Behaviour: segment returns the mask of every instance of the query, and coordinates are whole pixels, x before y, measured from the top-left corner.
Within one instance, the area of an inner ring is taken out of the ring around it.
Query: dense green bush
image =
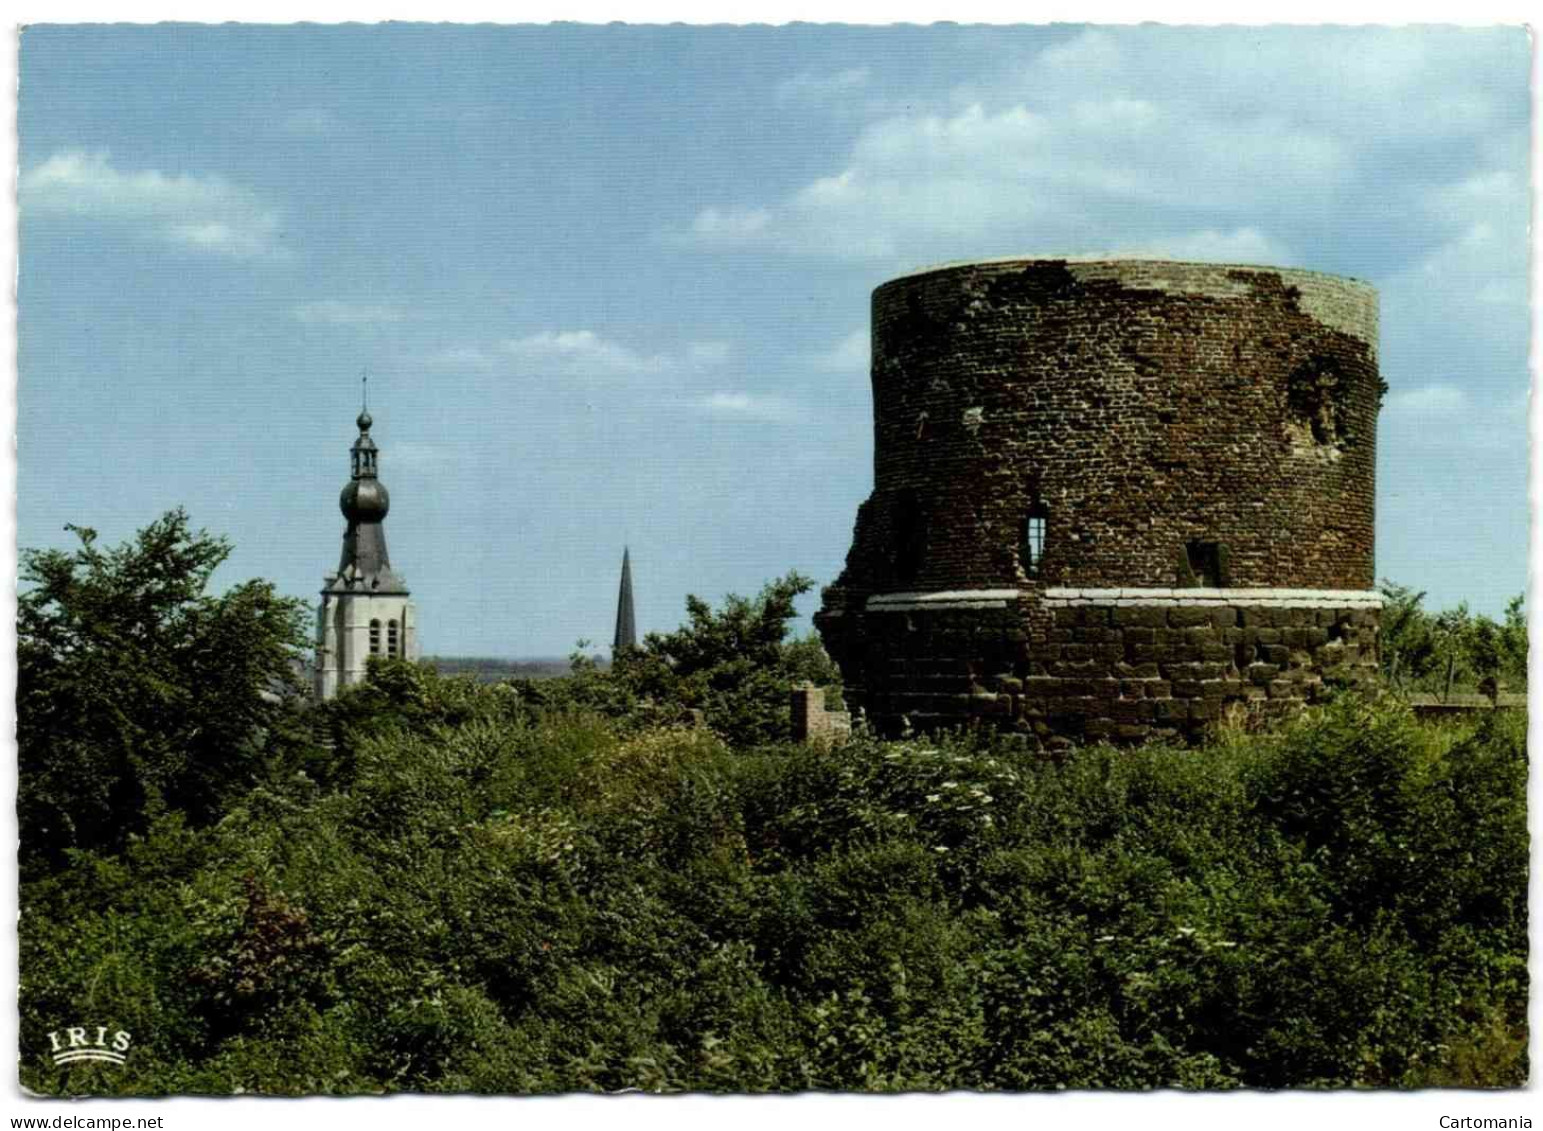
[[[569,678],[484,686],[397,659],[372,659],[368,681],[321,705],[286,698],[303,638],[299,606],[256,581],[212,598],[203,589],[229,548],[172,513],[113,551],[82,529],[78,551],[24,552],[19,624],[22,1078],[46,1094],[303,1093],[421,1091],[1182,1088],[1515,1085],[1526,1080],[1526,718],[1505,711],[1442,727],[1421,725],[1397,700],[1340,699],[1273,734],[1223,730],[1203,749],[1093,747],[1047,761],[985,733],[887,744],[864,732],[831,753],[786,745],[788,690],[796,680],[835,681],[818,642],[785,638],[804,579],[794,574],[715,610],[692,597],[686,626],[621,653],[609,670],[581,660]],[[1526,660],[1520,604],[1498,625],[1463,611],[1430,619],[1413,593],[1395,591],[1385,623],[1391,676],[1406,685],[1514,673]],[[86,1022],[134,1034],[126,1064],[51,1064],[47,1033]]]
[[[64,867],[24,883],[20,932],[24,1083],[46,1093],[669,1090],[1186,1088],[1518,1084],[1525,1080],[1526,928],[1525,719],[1504,711],[1462,727],[1424,727],[1396,703],[1342,699],[1274,735],[1225,734],[1203,749],[1085,749],[1057,762],[1021,754],[985,735],[883,744],[863,734],[836,752],[730,744],[708,727],[646,727],[386,662],[326,710],[330,750],[311,770],[262,782],[211,826],[163,815],[114,852],[71,850]],[[135,1033],[125,1066],[51,1066],[46,1031],[85,1016]]]

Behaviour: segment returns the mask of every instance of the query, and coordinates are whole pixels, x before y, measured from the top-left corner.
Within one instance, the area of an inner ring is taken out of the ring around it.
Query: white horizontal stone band
[[[908,593],[874,594],[867,599],[865,607],[869,612],[935,611],[970,609],[1003,608],[1022,595],[1018,589],[980,589],[933,592],[929,593],[914,592]]]
[[[1063,607],[1093,605],[1178,607],[1241,606],[1289,608],[1382,608],[1383,596],[1375,590],[1319,590],[1272,588],[1049,588],[1044,591],[1043,604],[1048,607]]]
[[[1167,588],[1163,587],[1077,588],[1057,587],[1044,590],[1041,604],[1051,608],[1093,605],[1180,607],[1203,607],[1240,606],[1290,608],[1382,608],[1384,598],[1376,590],[1322,590],[1271,588]],[[1000,608],[1029,594],[1017,589],[983,589],[879,594],[869,596],[864,609],[871,612],[933,611]]]

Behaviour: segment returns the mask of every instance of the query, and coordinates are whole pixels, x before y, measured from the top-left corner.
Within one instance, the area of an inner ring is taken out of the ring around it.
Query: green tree
[[[91,528],[68,526],[81,542],[76,550],[23,550],[20,556],[22,590],[18,602],[17,734],[19,751],[18,808],[24,865],[55,863],[67,848],[115,850],[160,813],[179,809],[197,824],[221,814],[232,795],[259,780],[275,728],[286,716],[283,691],[295,689],[297,661],[305,644],[303,603],[278,596],[269,582],[248,581],[217,597],[204,593],[211,575],[232,549],[226,539],[191,529],[184,510],[169,512],[118,547],[103,550]]]
[[[1527,682],[1527,631],[1524,595],[1517,595],[1507,605],[1499,623],[1483,616],[1476,618],[1473,629],[1473,639],[1470,648],[1473,664],[1483,677],[1494,677],[1513,689],[1525,689]]]
[[[719,610],[697,596],[687,596],[688,621],[671,634],[649,633],[639,648],[622,650],[613,660],[613,671],[640,699],[701,711],[707,723],[736,746],[788,739],[790,731],[789,692],[795,683],[808,679],[820,684],[839,683],[838,671],[815,639],[787,640],[789,622],[797,615],[795,599],[814,588],[812,580],[794,571],[765,585],[754,599],[728,594]]]
[[[1517,691],[1526,687],[1527,633],[1524,596],[1518,595],[1508,603],[1500,623],[1484,615],[1473,616],[1466,603],[1434,615],[1421,607],[1425,594],[1385,580],[1380,587],[1385,600],[1381,624],[1381,646],[1384,674],[1399,690],[1444,693],[1449,689],[1473,690],[1494,679]]]

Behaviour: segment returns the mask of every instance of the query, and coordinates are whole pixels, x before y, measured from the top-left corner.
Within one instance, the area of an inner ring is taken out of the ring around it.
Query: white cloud
[[[716,415],[731,416],[770,422],[785,422],[797,419],[798,413],[794,407],[780,398],[742,392],[719,391],[702,398],[695,403],[697,410]]]
[[[324,108],[313,108],[298,109],[284,119],[283,126],[285,131],[292,134],[317,136],[331,133],[339,127],[340,123],[335,114]]]
[[[1519,398],[1514,384],[1492,387],[1476,380],[1472,389],[1448,382],[1439,382],[1390,393],[1385,400],[1383,419],[1384,431],[1380,441],[1395,452],[1414,451],[1429,453],[1516,453],[1525,449],[1527,429],[1526,391]]]
[[[1047,70],[1080,75],[1112,71],[1121,64],[1121,55],[1113,31],[1090,27],[1068,41],[1046,48],[1038,58],[1038,63]]]
[[[659,372],[667,366],[668,360],[662,356],[644,356],[618,343],[604,339],[590,329],[559,331],[544,331],[516,339],[505,339],[499,344],[500,351],[523,367],[540,368],[578,376],[607,375],[625,375]]]
[[[870,75],[869,69],[865,67],[845,69],[832,74],[817,75],[807,72],[802,72],[778,84],[775,95],[778,104],[818,104],[849,97],[860,91],[868,82]]]
[[[1418,388],[1393,392],[1388,395],[1385,402],[1385,411],[1391,414],[1414,417],[1449,417],[1465,411],[1469,402],[1462,389],[1448,384],[1434,384]]]
[[[387,457],[391,463],[413,470],[429,470],[450,465],[454,461],[455,451],[449,446],[419,441],[394,440],[390,445]]]
[[[1444,242],[1420,263],[1406,282],[1423,288],[1448,287],[1462,292],[1463,299],[1483,305],[1510,304],[1524,310],[1528,304],[1527,275],[1527,244],[1514,236],[1526,230],[1529,217],[1528,189],[1521,179],[1509,171],[1481,170],[1455,181],[1434,186],[1426,191],[1421,201],[1431,227],[1445,235]]]
[[[705,208],[694,217],[688,239],[703,246],[761,246],[849,258],[943,258],[1033,250],[1077,254],[1108,246],[1108,215],[1142,214],[1145,226],[1174,229],[1177,217],[1207,212],[1228,219],[1246,214],[1255,194],[1286,192],[1309,204],[1329,199],[1346,178],[1346,152],[1336,139],[1311,133],[1279,119],[1219,120],[1206,128],[1150,101],[1119,99],[1102,102],[1079,101],[1047,114],[1018,103],[995,111],[978,102],[950,115],[891,116],[860,131],[843,169],[813,180],[777,204],[733,209]],[[1201,231],[1226,254],[1256,256],[1277,250],[1257,229],[1230,223]],[[1252,231],[1251,248],[1236,248],[1214,232]]]
[[[496,368],[499,363],[498,359],[481,349],[474,347],[451,347],[433,354],[425,359],[426,363],[435,368],[486,371]]]
[[[1286,263],[1309,242],[1300,233],[1324,230],[1326,217],[1366,215],[1372,191],[1386,195],[1453,167],[1453,146],[1467,147],[1516,118],[1514,75],[1494,80],[1495,60],[1514,55],[1519,74],[1526,65],[1528,41],[1519,29],[1201,29],[1149,27],[1089,29],[942,95],[917,92],[914,111],[887,113],[857,130],[845,155],[822,174],[775,198],[703,206],[676,237],[701,247],[754,248],[912,266],[924,262],[1012,254],[1088,254],[1112,247],[1149,247],[1170,255]],[[1507,187],[1482,179],[1459,190],[1480,199]],[[817,79],[801,75],[786,90],[813,88]],[[1382,164],[1418,171],[1394,181]]]
[[[700,211],[693,221],[691,233],[707,242],[717,243],[751,241],[767,228],[771,220],[771,213],[764,209],[721,209],[709,207]]]
[[[1155,257],[1190,259],[1213,262],[1285,266],[1293,261],[1293,255],[1284,244],[1253,227],[1245,227],[1227,231],[1208,229],[1167,237],[1159,237],[1141,246],[1116,250],[1116,255],[1151,255]]]
[[[1526,66],[1529,42],[1523,29],[1275,28],[1146,28],[1090,28],[1032,58],[1002,85],[1018,97],[1037,97],[1043,90],[1096,89],[1115,97],[1146,98],[1156,95],[1197,115],[1220,118],[1267,116],[1286,106],[1294,120],[1306,126],[1341,131],[1349,122],[1380,138],[1471,132],[1504,116],[1504,97],[1486,82],[1498,59],[1510,52],[1520,69]]]
[[[299,304],[290,311],[294,318],[304,323],[319,323],[337,325],[356,325],[397,322],[404,319],[405,315],[401,307],[391,303],[354,302],[328,299]]]
[[[545,373],[578,379],[588,377],[616,377],[670,373],[683,378],[691,374],[702,375],[722,366],[734,353],[728,342],[705,340],[689,342],[682,348],[671,352],[646,354],[588,329],[573,330],[545,330],[518,337],[501,339],[490,346],[474,344],[445,348],[424,358],[424,363],[437,369],[489,372],[501,369],[521,373]]]
[[[1381,281],[1384,371],[1395,384],[1418,385],[1456,381],[1479,401],[1492,405],[1527,374],[1527,326],[1529,322],[1528,191],[1522,178],[1482,166],[1415,195],[1409,231],[1427,250],[1404,269]]]
[[[817,368],[833,371],[865,371],[869,368],[871,357],[870,335],[867,327],[854,330],[829,350],[816,356],[814,361]]]
[[[1525,193],[1525,188],[1511,170],[1483,170],[1471,174],[1457,181],[1438,185],[1427,193],[1424,203],[1427,211],[1438,219],[1455,211],[1467,213],[1475,207],[1490,208],[1514,203],[1518,195]]]
[[[723,341],[692,341],[680,349],[665,353],[644,353],[590,330],[541,330],[515,338],[504,338],[489,346],[453,346],[428,356],[423,361],[437,369],[489,370],[504,369],[514,372],[552,373],[577,379],[587,376],[632,376],[656,373],[704,373],[722,366],[733,354],[733,347]]]
[[[723,364],[732,355],[732,348],[729,343],[718,341],[700,341],[690,343],[687,350],[687,356],[690,361],[702,366],[715,366]]]
[[[137,233],[199,251],[241,258],[282,256],[279,214],[248,190],[216,176],[167,175],[155,169],[128,173],[114,168],[106,152],[69,151],[57,153],[19,178],[19,194],[23,213],[81,216],[126,225]]]

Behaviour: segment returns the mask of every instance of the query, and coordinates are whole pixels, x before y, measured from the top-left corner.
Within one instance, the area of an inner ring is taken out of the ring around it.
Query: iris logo
[[[53,1031],[47,1034],[51,1044],[53,1061],[57,1066],[82,1061],[93,1061],[123,1065],[131,1043],[131,1034],[123,1030],[114,1031],[109,1042],[109,1029],[105,1026],[90,1028],[82,1026]]]

